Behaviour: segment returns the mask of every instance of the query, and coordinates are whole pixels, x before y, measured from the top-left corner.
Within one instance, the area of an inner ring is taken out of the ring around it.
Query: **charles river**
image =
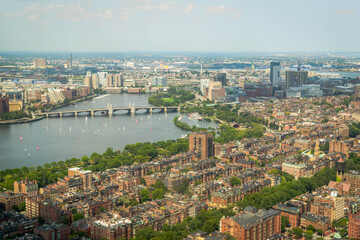
[[[73,157],[80,158],[85,155],[89,156],[94,152],[102,154],[107,147],[111,147],[115,150],[123,150],[125,145],[140,142],[154,142],[162,140],[177,139],[190,132],[176,128],[172,121],[175,116],[180,114],[176,112],[160,113],[155,111],[151,114],[145,112],[145,110],[141,110],[132,116],[124,111],[115,112],[112,117],[99,115],[93,117],[87,116],[52,118],[44,119],[36,122],[14,125],[0,126],[0,170],[11,168],[20,168],[24,166],[34,167],[48,163],[60,161],[64,161]],[[109,102],[114,107],[128,107],[130,102],[134,103],[138,107],[149,106],[146,95],[111,94],[113,95],[105,95],[89,100],[57,109],[54,111],[81,109],[106,108]],[[186,122],[190,125],[199,125],[203,127],[214,127],[217,125],[213,122],[207,123],[190,119],[184,115],[181,121]]]

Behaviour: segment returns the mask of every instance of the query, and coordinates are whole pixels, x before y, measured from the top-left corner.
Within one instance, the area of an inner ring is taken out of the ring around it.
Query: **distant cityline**
[[[352,51],[354,52],[346,51],[321,51],[317,52],[305,51],[244,51],[233,51],[235,52],[227,51],[39,51],[33,50],[35,51],[0,51],[0,55],[30,55],[34,57],[46,55],[64,55],[68,56],[70,53],[77,54],[84,55],[97,54],[101,55],[118,54],[127,55],[125,54],[138,55],[150,54],[155,55],[166,55],[170,54],[179,55],[187,55],[194,56],[194,55],[202,57],[205,56],[235,56],[240,57],[253,56],[273,56],[277,57],[286,56],[292,57],[297,56],[306,56],[310,55],[315,56],[319,55],[321,56],[325,55],[328,56],[329,54],[334,55],[360,57],[360,51]]]

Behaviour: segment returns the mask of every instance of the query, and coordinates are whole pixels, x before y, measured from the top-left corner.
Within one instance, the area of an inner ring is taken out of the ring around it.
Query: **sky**
[[[176,1],[168,0],[0,0],[0,51],[32,51],[47,52],[51,51],[68,52],[158,52],[180,51],[193,52],[360,52],[359,38],[360,0],[180,0]]]

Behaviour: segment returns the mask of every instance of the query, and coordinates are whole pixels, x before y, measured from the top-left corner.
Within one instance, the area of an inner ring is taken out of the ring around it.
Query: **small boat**
[[[99,132],[100,132],[99,128],[98,131]]]
[[[59,131],[61,132],[62,130],[60,127]]]
[[[20,143],[22,140],[22,136],[20,136]]]
[[[39,151],[39,145],[37,145],[37,151]]]
[[[158,119],[161,120],[161,118]]]
[[[86,115],[85,120],[87,120],[88,119]]]
[[[103,124],[106,126],[104,127],[107,127],[107,123]]]
[[[125,130],[125,127],[123,127],[123,130]]]
[[[83,133],[86,133],[84,132],[86,131],[82,130]]]
[[[71,125],[69,128],[70,132],[71,130]]]
[[[28,153],[28,157],[30,158],[30,153]]]
[[[27,152],[27,149],[25,147],[24,151]]]

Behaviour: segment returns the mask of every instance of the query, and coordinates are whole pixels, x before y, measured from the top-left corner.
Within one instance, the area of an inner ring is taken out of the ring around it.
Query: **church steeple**
[[[344,172],[346,168],[346,163],[341,157],[336,163],[337,177],[337,181],[341,181],[343,180]]]
[[[314,155],[314,156],[318,156],[320,154],[320,150],[319,141],[318,139],[315,144]]]

